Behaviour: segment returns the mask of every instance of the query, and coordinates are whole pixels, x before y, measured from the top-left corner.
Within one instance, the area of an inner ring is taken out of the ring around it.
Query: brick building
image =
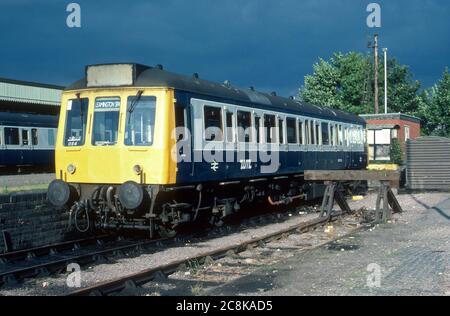
[[[376,114],[360,115],[367,121],[367,128],[368,132],[367,136],[367,140],[369,147],[369,162],[390,162],[390,148],[392,143],[392,139],[397,138],[401,146],[405,161],[406,145],[406,141],[409,139],[415,139],[420,137],[421,122],[419,118],[401,113],[392,113],[388,114]]]

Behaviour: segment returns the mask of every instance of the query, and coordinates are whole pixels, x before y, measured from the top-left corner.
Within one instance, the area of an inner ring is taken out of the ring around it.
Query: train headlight
[[[133,181],[128,181],[123,184],[119,187],[118,194],[119,199],[121,203],[126,209],[131,210],[135,210],[139,208],[143,204],[144,198],[144,191],[142,187],[137,183]]]
[[[140,165],[136,165],[133,167],[133,171],[138,175],[141,175],[142,173],[142,167]]]
[[[76,166],[72,164],[69,164],[67,167],[67,172],[71,174],[74,174],[76,170]]]

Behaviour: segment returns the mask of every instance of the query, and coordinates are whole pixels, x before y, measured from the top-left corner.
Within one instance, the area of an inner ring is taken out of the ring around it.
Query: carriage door
[[[226,176],[226,166],[224,162],[224,136],[223,132],[224,128],[223,110],[224,104],[211,101],[206,101],[198,99],[191,99],[194,122],[193,130],[194,142],[193,159],[195,166],[195,178],[197,182],[206,181],[217,181],[223,180]]]
[[[175,106],[176,139],[177,147],[177,182],[188,182],[193,175],[192,160],[190,156],[192,147],[192,138],[189,132],[191,129],[191,124],[190,107],[182,104],[176,103]]]
[[[32,162],[32,155],[31,144],[30,133],[30,129],[26,128],[22,128],[21,131],[21,155],[22,159],[21,164],[31,164]]]

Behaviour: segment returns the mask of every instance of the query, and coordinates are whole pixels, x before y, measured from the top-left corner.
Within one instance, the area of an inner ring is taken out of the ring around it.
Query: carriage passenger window
[[[32,129],[31,131],[32,145],[34,146],[38,145],[38,130],[36,129]]]
[[[235,141],[234,138],[234,113],[232,112],[227,112],[226,115],[226,138],[227,142],[232,143]]]
[[[19,133],[19,129],[17,128],[12,128],[6,127],[4,128],[5,140],[5,144],[8,145],[18,145],[20,144]]]
[[[337,146],[338,144],[338,132],[337,125],[333,125],[333,146]]]
[[[89,103],[87,98],[78,98],[74,99],[68,100],[67,106],[66,123],[64,142],[64,146],[81,146],[85,144],[86,125],[88,113],[88,103]]]
[[[216,107],[206,106],[204,107],[205,141],[223,141],[223,129],[221,108]]]
[[[339,146],[342,146],[343,144],[343,130],[342,125],[339,125],[338,128],[338,142]]]
[[[241,142],[249,143],[251,140],[251,112],[237,111],[237,116],[238,136],[238,141]]]
[[[296,119],[292,118],[287,118],[286,122],[287,130],[287,142],[290,144],[297,144],[297,134],[296,123]]]
[[[51,129],[49,129],[48,132],[48,145],[50,146],[54,146],[55,144],[55,130]]]
[[[335,125],[331,124],[330,127],[330,136],[331,134],[330,141],[330,145],[335,146],[336,144],[336,140],[335,142],[336,136],[336,132]]]
[[[256,143],[261,143],[261,118],[258,116],[256,116],[255,119],[255,125],[256,139]]]
[[[349,144],[349,131],[347,127],[345,127],[344,132],[344,142],[345,146],[347,146],[348,148]]]
[[[325,145],[329,145],[330,143],[329,133],[328,126],[330,124],[326,123],[322,123],[322,144]]]
[[[321,141],[320,132],[320,124],[316,122],[314,123],[315,127],[314,140],[314,144],[320,145],[321,144],[320,139]]]
[[[22,129],[22,146],[28,146],[29,144],[29,131],[25,129]]]
[[[152,96],[129,96],[127,100],[127,110],[125,126],[125,146],[151,146],[154,141],[155,120],[156,112],[156,97]],[[184,121],[184,113],[183,115],[183,123]]]
[[[307,120],[305,122],[305,144],[307,145],[311,144],[311,139],[310,126],[310,122],[311,121]]]
[[[279,140],[279,144],[284,144],[284,121],[283,119],[279,119],[279,126],[278,130]]]
[[[304,141],[304,136],[303,125],[303,121],[299,121],[298,124],[299,143],[299,145],[301,145],[305,144]]]
[[[276,131],[275,116],[273,115],[264,115],[264,123],[266,139],[266,143],[276,143]]]

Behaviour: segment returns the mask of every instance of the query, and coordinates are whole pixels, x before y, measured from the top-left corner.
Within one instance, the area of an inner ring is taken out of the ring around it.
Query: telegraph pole
[[[375,34],[374,37],[374,47],[373,45],[374,51],[374,98],[375,114],[379,114],[379,100],[378,81],[378,34]]]

